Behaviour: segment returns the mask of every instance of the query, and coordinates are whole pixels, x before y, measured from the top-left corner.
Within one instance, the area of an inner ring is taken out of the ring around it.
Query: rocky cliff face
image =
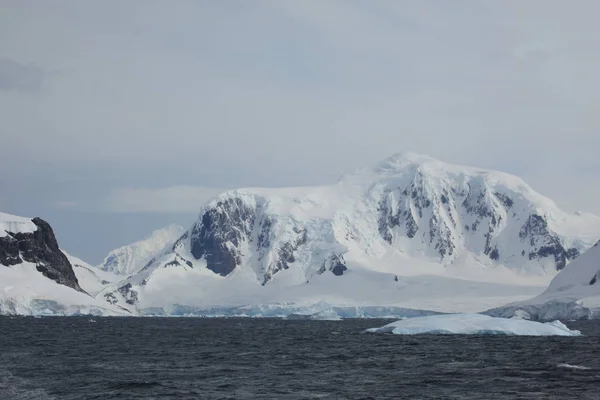
[[[492,187],[491,183],[480,177],[467,178],[463,181],[442,180],[437,182],[435,178],[417,169],[413,180],[407,187],[384,188],[379,205],[378,229],[382,238],[391,245],[399,238],[405,237],[415,242],[419,248],[437,258],[443,263],[452,262],[456,257],[457,249],[487,256],[492,262],[507,263],[549,260],[558,271],[579,255],[581,247],[568,247],[569,239],[550,229],[547,215],[540,215],[553,210],[539,210],[532,204],[523,204],[522,195],[506,187]],[[515,197],[520,199],[517,207]]]
[[[36,265],[36,269],[46,277],[58,283],[72,288],[80,292],[84,292],[80,286],[72,267],[67,257],[60,250],[55,236],[53,231],[49,224],[40,218],[34,218],[30,221],[35,225],[35,230],[28,232],[11,232],[5,229],[4,236],[0,236],[0,264],[6,266],[17,267],[24,262],[28,262]]]

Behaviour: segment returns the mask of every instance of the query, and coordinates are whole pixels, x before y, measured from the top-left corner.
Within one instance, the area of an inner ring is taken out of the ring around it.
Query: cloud
[[[209,200],[219,194],[226,190],[221,189],[193,186],[173,186],[171,187],[153,189],[145,188],[121,188],[112,190],[110,194],[100,202],[99,207],[102,210],[117,213],[198,213],[202,205]]]
[[[44,72],[40,68],[33,65],[26,65],[9,58],[0,58],[0,90],[9,91],[20,91],[27,92],[39,90],[42,86],[44,78]]]
[[[398,151],[412,150],[450,162],[500,170],[522,176],[529,184],[571,209],[589,209],[600,202],[600,195],[589,189],[600,166],[596,149],[600,148],[600,115],[594,107],[600,102],[600,44],[596,39],[600,1],[579,0],[576,5],[558,0],[505,1],[397,1],[195,2],[149,2],[145,0],[82,2],[17,1],[0,3],[0,116],[1,143],[9,145],[0,158],[0,206],[17,206],[31,215],[61,199],[76,199],[80,205],[64,203],[61,210],[96,210],[137,213],[153,219],[166,210],[170,219],[177,209],[195,213],[214,188],[295,186],[333,183],[342,173],[376,162]],[[38,90],[43,86],[44,96],[22,96],[20,92]],[[60,79],[48,79],[49,71],[60,71]]]

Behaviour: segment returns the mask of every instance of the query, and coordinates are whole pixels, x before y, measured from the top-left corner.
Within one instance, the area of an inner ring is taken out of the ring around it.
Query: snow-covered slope
[[[111,251],[104,260],[102,264],[99,268],[105,271],[111,272],[116,274],[128,276],[137,272],[145,266],[152,258],[158,252],[167,246],[174,243],[184,232],[184,228],[180,226],[172,224],[158,230],[153,231],[147,238]]]
[[[439,310],[462,305],[463,309],[520,299],[535,293],[571,260],[590,247],[600,235],[600,218],[591,215],[571,214],[562,211],[550,200],[535,192],[519,178],[503,173],[447,164],[428,157],[408,153],[395,155],[375,165],[346,175],[331,186],[273,189],[248,188],[226,192],[203,206],[198,220],[182,236],[135,275],[101,293],[109,302],[132,308],[236,304],[290,301],[326,300],[334,304],[392,304],[406,306],[417,298]],[[416,308],[426,308],[420,302]]]
[[[93,296],[94,296],[108,286],[107,285],[116,283],[122,280],[123,276],[111,272],[105,271],[93,266],[78,258],[67,253],[63,249],[63,252],[67,257],[73,268],[73,270],[82,288],[88,293]]]
[[[52,229],[49,224],[39,218],[30,219],[2,213],[0,217],[0,284],[0,315],[7,314],[35,315],[40,314],[65,315],[86,314],[121,315],[127,312],[93,297],[81,287],[68,257],[60,250]]]
[[[23,217],[16,216],[0,212],[0,237],[5,237],[11,233],[15,234],[20,233],[32,233],[37,230],[37,226],[33,223],[31,219]]]
[[[557,274],[545,291],[540,295],[528,300],[510,304],[485,312],[490,315],[508,317],[519,315],[538,320],[565,319],[577,319],[600,318],[600,240],[594,246]]]

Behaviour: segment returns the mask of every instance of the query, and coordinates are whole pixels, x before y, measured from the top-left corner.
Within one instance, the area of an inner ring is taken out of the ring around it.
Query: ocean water
[[[0,399],[354,399],[600,399],[600,321],[568,322],[569,327],[581,330],[586,336],[580,337],[436,336],[403,336],[363,334],[363,329],[385,325],[389,320],[298,321],[267,319],[135,318],[96,318],[82,317],[56,318],[0,317]]]

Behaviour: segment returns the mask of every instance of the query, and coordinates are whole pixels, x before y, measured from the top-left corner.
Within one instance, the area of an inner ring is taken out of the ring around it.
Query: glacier
[[[269,318],[310,319],[326,319],[335,320],[347,318],[378,318],[397,319],[440,314],[439,312],[390,306],[341,306],[333,305],[325,301],[320,301],[315,303],[303,302],[305,303],[296,302],[260,304],[240,306],[193,307],[176,304],[166,308],[158,307],[140,309],[140,315],[145,316],[206,317],[236,317]]]
[[[511,317],[515,315],[520,315],[533,320],[545,321],[557,319],[600,319],[600,241],[557,274],[542,293],[530,299],[512,303],[488,310],[484,314],[501,317]]]
[[[478,314],[449,314],[414,318],[397,321],[379,328],[366,329],[365,333],[388,333],[400,335],[435,334],[457,334],[480,335],[507,335],[530,336],[580,336],[581,332],[577,330],[571,330],[559,321],[543,323],[518,319],[497,318]]]

